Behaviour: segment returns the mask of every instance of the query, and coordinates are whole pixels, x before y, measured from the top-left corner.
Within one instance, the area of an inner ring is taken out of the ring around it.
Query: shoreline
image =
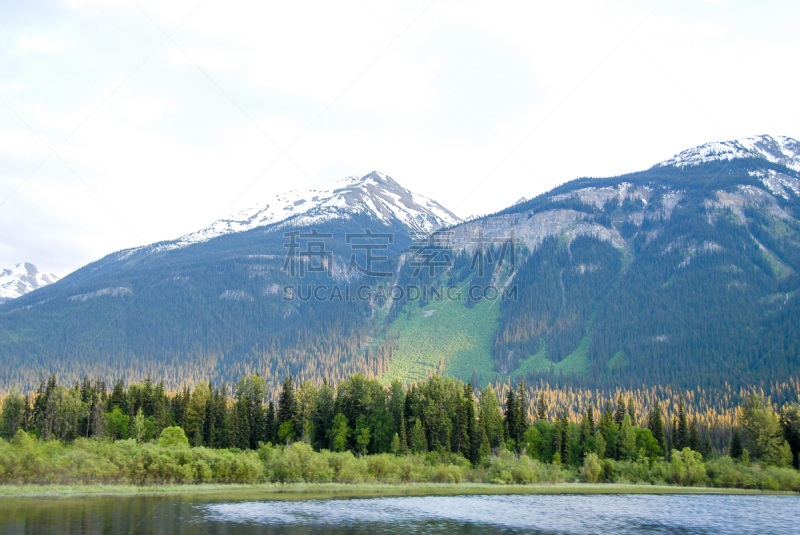
[[[756,489],[721,488],[711,487],[690,487],[642,484],[600,483],[573,483],[527,485],[502,485],[479,483],[448,484],[444,483],[372,484],[315,483],[280,483],[238,485],[214,484],[200,485],[184,484],[143,486],[121,485],[0,485],[0,500],[19,498],[159,497],[201,498],[211,500],[222,499],[245,500],[286,500],[331,499],[419,496],[498,494],[584,494],[646,494],[655,495],[678,494],[713,495],[799,495],[791,491],[767,491]]]

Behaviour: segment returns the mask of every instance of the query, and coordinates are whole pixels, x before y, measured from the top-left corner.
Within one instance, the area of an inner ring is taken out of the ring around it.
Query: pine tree
[[[518,413],[514,389],[510,388],[507,396],[504,417],[504,423],[505,437],[506,439],[513,438],[517,427],[516,421]]]
[[[250,424],[250,420],[244,400],[237,400],[233,406],[232,423],[232,441],[234,446],[243,449],[249,449],[250,445],[250,437],[251,433]]]
[[[629,399],[628,404],[627,412],[631,419],[632,424],[635,428],[637,425],[637,419],[636,410],[634,404],[633,399]]]
[[[537,420],[547,420],[547,407],[544,395],[544,392],[541,392],[540,395],[537,410]]]
[[[697,452],[702,452],[702,444],[699,432],[697,425],[696,418],[693,418],[690,427],[688,443],[688,447]]]
[[[623,418],[623,423],[620,429],[619,450],[619,458],[625,460],[635,460],[636,452],[636,436],[634,428],[631,422],[630,414],[629,416],[627,412]]]
[[[567,412],[563,410],[559,423],[559,429],[561,436],[561,462],[565,464],[570,464],[569,431],[569,421],[567,418]]]
[[[674,449],[680,451],[689,446],[689,431],[683,399],[679,400],[679,410],[675,438],[674,436]]]
[[[25,408],[25,398],[17,392],[16,388],[12,388],[11,392],[3,399],[2,408],[0,415],[0,438],[10,440],[19,429],[23,429],[23,423]]]
[[[730,457],[734,459],[739,459],[742,457],[743,449],[743,445],[742,436],[738,428],[734,428],[730,446]]]
[[[124,413],[128,413],[127,398],[122,380],[121,379],[116,382],[109,400],[109,411],[113,410],[114,407],[118,407]]]
[[[713,453],[713,450],[710,438],[707,433],[703,438],[702,447],[702,454],[704,459],[706,460],[710,459]]]
[[[267,406],[266,411],[264,422],[264,438],[266,442],[275,442],[275,434],[276,420],[274,403],[270,400]]]
[[[401,419],[400,445],[402,455],[407,455],[409,451],[409,443],[405,416],[403,415]]]
[[[666,456],[667,452],[667,447],[663,420],[661,410],[660,404],[657,400],[655,404],[650,412],[647,427],[651,432],[658,443],[662,451]]]
[[[154,396],[154,409],[155,428],[156,434],[160,434],[161,430],[172,424],[172,419],[169,413],[169,401],[165,391],[163,381],[160,381],[155,389]],[[103,385],[103,390],[105,390],[105,385]]]
[[[516,400],[517,412],[515,419],[515,431],[513,437],[517,444],[521,444],[525,433],[529,425],[528,416],[528,404],[525,392],[525,386],[524,379],[521,379],[518,387]]]
[[[288,374],[284,382],[283,389],[280,395],[279,400],[277,419],[277,426],[279,427],[285,423],[294,419],[297,411],[297,405],[295,397],[293,377]]]
[[[148,372],[142,390],[142,407],[145,418],[146,417],[154,416],[155,412],[155,402],[154,395],[155,393],[151,376]]]
[[[594,429],[594,422],[593,409],[590,405],[581,422],[581,454],[583,455],[595,451],[595,443],[593,438],[595,430]]]
[[[80,388],[81,396],[81,401],[87,404],[91,402],[93,391],[88,376],[84,375],[81,384]]]
[[[468,402],[465,394],[458,390],[456,393],[456,398],[455,402],[456,408],[456,412],[454,420],[454,432],[452,436],[452,450],[459,454],[463,454],[468,459],[470,447],[469,426],[467,407]]]
[[[480,458],[480,449],[482,436],[478,432],[478,423],[476,419],[476,414],[475,405],[473,397],[473,389],[471,381],[465,387],[464,395],[466,407],[467,429],[467,434],[469,442],[468,446],[469,450],[466,456],[470,461],[474,465],[478,463]]]
[[[333,451],[342,452],[347,448],[348,439],[350,435],[350,430],[348,425],[348,421],[345,415],[339,412],[334,418],[332,426],[331,437],[331,443]]]
[[[607,456],[612,458],[616,456],[618,452],[618,444],[619,426],[614,422],[609,403],[606,403],[604,411],[598,425],[599,434],[602,436],[605,446],[604,450]]]
[[[231,423],[228,409],[227,390],[225,383],[216,390],[214,401],[215,421],[215,435],[213,439],[218,448],[226,448],[230,447],[230,429]]]
[[[215,442],[216,430],[216,406],[215,399],[217,394],[214,394],[213,385],[209,385],[209,398],[205,405],[205,414],[203,424],[203,444],[207,447],[218,447]]]
[[[428,442],[422,424],[419,419],[416,419],[412,427],[411,438],[411,448],[414,453],[427,453],[428,449]]]
[[[479,460],[490,457],[491,453],[491,447],[485,426],[479,426],[480,437]]]
[[[614,415],[614,421],[618,427],[621,427],[624,419],[624,417],[627,411],[627,407],[625,402],[621,393],[618,396],[616,408]]]

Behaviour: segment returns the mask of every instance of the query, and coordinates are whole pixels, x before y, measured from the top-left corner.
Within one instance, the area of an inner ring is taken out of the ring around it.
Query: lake
[[[165,534],[382,534],[591,534],[595,533],[712,534],[779,534],[800,533],[800,496],[648,495],[478,495],[341,499],[287,499],[253,500],[164,496],[43,498],[0,498],[0,534],[120,533]]]

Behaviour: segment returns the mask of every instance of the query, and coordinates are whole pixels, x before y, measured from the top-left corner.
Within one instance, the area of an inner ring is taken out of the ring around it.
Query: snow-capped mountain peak
[[[206,228],[186,235],[171,244],[161,247],[174,248],[208,240],[222,235],[250,230],[259,227],[275,224],[301,226],[339,218],[348,218],[355,214],[366,214],[384,223],[399,223],[411,231],[428,233],[440,228],[460,223],[461,219],[435,201],[406,189],[390,177],[377,170],[361,177],[351,176],[337,182],[329,188],[291,191],[277,195],[267,203],[257,205],[216,221]]]
[[[683,151],[669,159],[662,162],[658,166],[674,166],[679,167],[695,165],[706,162],[728,160],[743,158],[761,158],[787,167],[796,171],[800,171],[800,142],[792,138],[783,136],[772,137],[767,134],[730,141],[714,142],[709,143]]]
[[[0,270],[0,302],[19,297],[44,286],[51,284],[59,280],[59,277],[53,274],[44,273],[40,273],[34,264],[28,263],[20,263],[11,268]]]

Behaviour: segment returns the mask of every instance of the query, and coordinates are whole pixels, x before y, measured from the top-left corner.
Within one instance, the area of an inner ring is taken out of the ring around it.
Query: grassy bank
[[[220,499],[286,499],[290,500],[359,498],[368,497],[458,495],[475,494],[687,494],[759,495],[797,494],[789,491],[767,491],[756,489],[726,489],[707,487],[683,487],[667,485],[570,482],[553,484],[507,485],[479,483],[446,484],[434,483],[383,484],[295,483],[272,483],[247,485],[231,484],[172,484],[141,486],[125,485],[0,485],[0,498],[112,496],[178,496],[187,498]]]

